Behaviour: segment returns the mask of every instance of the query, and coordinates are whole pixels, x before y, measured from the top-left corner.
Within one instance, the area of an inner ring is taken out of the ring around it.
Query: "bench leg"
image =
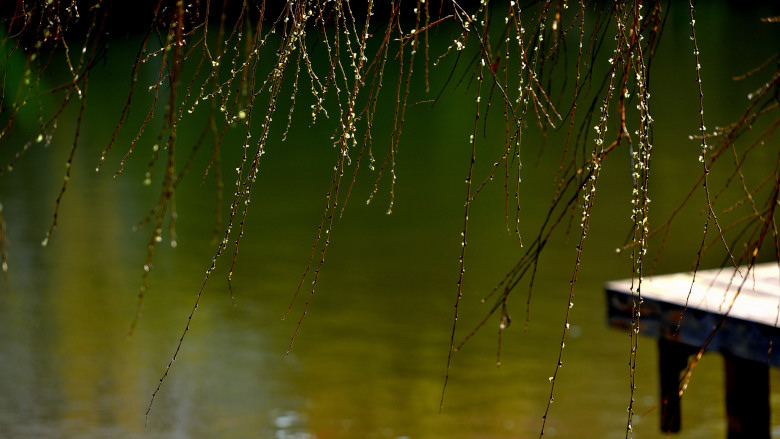
[[[678,432],[681,427],[681,417],[679,391],[680,380],[682,372],[686,369],[689,357],[697,352],[696,348],[680,343],[661,338],[658,340],[659,356],[661,399],[661,429],[665,432]]]
[[[761,439],[770,439],[769,367],[766,363],[742,359],[730,356],[724,356],[725,362],[726,388],[726,405],[728,421],[728,439],[756,438]]]

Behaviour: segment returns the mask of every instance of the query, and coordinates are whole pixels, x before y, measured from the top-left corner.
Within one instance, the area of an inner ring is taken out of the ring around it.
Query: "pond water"
[[[543,256],[525,329],[526,291],[520,287],[509,301],[513,323],[503,335],[500,368],[496,364],[498,320],[494,319],[454,356],[443,408],[439,411],[455,302],[468,149],[471,93],[464,86],[450,89],[433,111],[426,104],[409,107],[397,159],[394,213],[386,215],[390,187],[383,183],[371,205],[365,205],[375,177],[366,174],[358,181],[343,217],[335,223],[326,262],[293,349],[286,355],[308,292],[306,288],[283,319],[306,266],[323,209],[335,153],[328,145],[329,127],[302,128],[269,147],[258,179],[231,287],[226,283],[229,258],[223,258],[209,281],[182,348],[146,419],[151,397],[177,345],[214,252],[214,183],[199,176],[208,157],[197,160],[177,193],[177,247],[159,246],[135,335],[127,335],[134,318],[150,229],[131,230],[153,206],[159,185],[142,186],[149,150],[136,153],[118,180],[111,175],[125,151],[111,153],[101,174],[93,170],[117,119],[126,91],[127,66],[108,64],[96,70],[90,88],[91,108],[54,234],[47,248],[39,245],[49,227],[71,140],[62,135],[47,148],[33,148],[14,170],[0,178],[0,196],[9,239],[9,272],[0,282],[0,436],[12,438],[488,438],[538,437],[550,390],[568,299],[568,285],[576,258],[574,237],[556,236]],[[570,331],[544,436],[625,438],[629,397],[629,339],[624,333],[607,327],[603,282],[630,275],[630,258],[615,252],[630,231],[630,175],[628,155],[605,168],[576,292]],[[660,219],[677,205],[698,173],[698,142],[687,139],[698,127],[698,103],[692,77],[687,9],[672,12],[654,68],[655,142],[652,207]],[[772,54],[755,41],[780,41],[777,25],[770,31],[754,21],[772,12],[732,10],[723,5],[701,5],[698,18],[708,120],[722,124],[737,117],[753,84],[733,83],[730,79]],[[461,340],[488,310],[480,301],[514,264],[524,250],[505,228],[503,185],[493,185],[472,205],[463,302],[457,339]],[[683,439],[725,436],[722,359],[705,354],[683,399]],[[525,141],[521,230],[529,243],[547,211],[560,154],[550,141],[541,153],[541,139],[530,134]],[[633,437],[666,437],[658,430],[657,353],[653,340],[641,338]],[[701,238],[703,219],[699,203],[680,217],[656,271],[663,272],[689,270]],[[767,145],[755,164],[759,174],[773,168],[777,150]],[[780,377],[772,371],[772,404],[780,408]],[[704,263],[718,265],[723,254],[713,254]],[[486,140],[504,143],[501,129]],[[780,419],[773,415],[773,431],[780,433]],[[129,60],[134,55],[133,42],[127,42]],[[12,152],[0,152],[5,164]]]

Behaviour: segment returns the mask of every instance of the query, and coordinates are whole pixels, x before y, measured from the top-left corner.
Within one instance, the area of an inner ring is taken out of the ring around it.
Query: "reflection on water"
[[[307,139],[330,135],[326,128],[293,132],[287,142],[268,149],[233,280],[234,307],[222,265],[211,279],[182,350],[152,409],[146,430],[144,417],[151,395],[177,343],[214,249],[211,244],[213,184],[193,174],[180,187],[177,249],[160,248],[138,330],[132,338],[125,336],[134,316],[147,230],[130,231],[153,202],[155,194],[140,184],[146,157],[139,157],[116,182],[108,172],[94,174],[94,164],[113,123],[84,127],[96,144],[80,149],[57,229],[46,250],[39,245],[48,227],[68,145],[54,144],[47,150],[35,150],[0,182],[0,191],[11,244],[10,272],[0,285],[0,436],[18,438],[246,438],[496,438],[537,437],[557,355],[574,255],[573,243],[561,237],[550,245],[537,278],[528,328],[524,331],[525,293],[519,290],[510,308],[514,323],[503,336],[502,367],[496,367],[496,324],[483,331],[455,355],[443,411],[439,412],[458,266],[466,150],[452,151],[467,135],[453,129],[472,117],[460,111],[469,98],[460,88],[445,96],[435,112],[419,106],[409,108],[399,160],[394,214],[384,215],[388,196],[383,191],[368,208],[362,202],[374,181],[358,181],[353,200],[336,227],[319,287],[290,355],[284,356],[303,307],[297,300],[288,319],[282,320],[305,265],[324,201],[333,152]],[[602,282],[627,274],[628,259],[614,251],[629,230],[627,174],[618,164],[604,171],[563,363],[545,436],[624,438],[628,398],[628,336],[606,328]],[[673,14],[655,68],[656,133],[655,192],[671,191],[696,166],[697,145],[686,140],[698,118],[696,96],[679,80],[679,60],[688,55],[686,17]],[[522,249],[504,229],[503,188],[498,186],[473,205],[461,338],[487,311],[478,301],[513,264]],[[684,399],[682,438],[706,438],[724,435],[722,360],[711,354],[702,361]],[[659,437],[655,346],[651,340],[641,339],[634,437]],[[549,145],[537,168],[525,167],[522,229],[531,237],[553,190],[550,172],[560,159]],[[700,22],[724,23],[717,31],[700,36],[704,54],[708,45],[753,65],[761,56],[746,50],[743,32],[726,26],[726,12],[715,9],[699,13]],[[687,270],[699,238],[701,219],[695,212],[680,225],[658,270]],[[730,88],[733,72],[713,55],[704,84],[714,90]],[[111,95],[126,93],[113,82],[93,80],[94,109],[104,102],[112,115]],[[722,122],[734,117],[712,91],[708,116]],[[664,213],[676,203],[656,194],[652,208]],[[537,155],[536,140],[528,136],[528,162]]]

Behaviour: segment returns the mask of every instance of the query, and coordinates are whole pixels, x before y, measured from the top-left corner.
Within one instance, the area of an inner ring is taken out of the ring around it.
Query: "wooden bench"
[[[758,264],[748,272],[747,267],[740,267],[739,274],[732,268],[699,271],[695,274],[683,273],[644,278],[642,283],[639,328],[641,334],[658,339],[661,392],[661,429],[666,432],[680,431],[680,410],[679,391],[683,372],[687,369],[690,357],[698,353],[701,348],[721,353],[725,358],[726,391],[726,405],[728,420],[728,438],[770,438],[769,366],[780,367],[780,268],[777,263]],[[632,328],[633,301],[637,299],[636,291],[631,292],[632,280],[609,281],[605,286],[608,305],[608,321],[611,326],[627,330]]]

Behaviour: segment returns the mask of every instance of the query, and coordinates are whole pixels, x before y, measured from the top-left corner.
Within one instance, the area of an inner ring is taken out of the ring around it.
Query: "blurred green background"
[[[301,101],[286,142],[281,142],[279,124],[263,157],[231,287],[238,303],[233,305],[226,279],[230,255],[219,260],[178,358],[158,395],[145,431],[143,418],[151,396],[175,348],[215,250],[211,242],[216,194],[212,175],[200,178],[210,153],[200,154],[176,194],[178,246],[159,245],[142,314],[134,337],[126,337],[135,312],[150,226],[133,233],[132,228],[151,209],[159,192],[159,174],[151,186],[142,185],[154,138],[143,138],[118,180],[112,176],[134,131],[126,128],[100,173],[93,172],[125,102],[138,40],[113,43],[107,63],[93,69],[86,116],[58,226],[47,248],[39,246],[49,226],[71,144],[75,113],[71,109],[50,146],[35,145],[13,171],[0,178],[0,195],[10,243],[9,272],[0,283],[0,436],[18,438],[509,438],[538,436],[558,353],[578,231],[569,237],[557,234],[541,258],[526,331],[526,283],[510,297],[509,310],[514,320],[502,340],[502,366],[496,367],[497,317],[454,356],[442,413],[439,409],[455,300],[474,89],[451,84],[435,107],[425,104],[409,106],[396,161],[397,184],[392,215],[386,215],[390,188],[386,177],[370,206],[365,204],[377,174],[362,169],[343,217],[337,220],[315,294],[291,354],[284,356],[308,292],[305,285],[287,320],[282,320],[309,258],[337,153],[331,146],[332,121],[309,127],[308,105]],[[607,327],[603,282],[630,275],[630,258],[615,252],[631,230],[629,152],[610,156],[605,164],[577,288],[568,339],[545,437],[625,438],[629,392],[628,335]],[[651,219],[657,226],[677,206],[700,172],[699,143],[687,137],[698,130],[698,105],[687,5],[673,3],[651,75],[651,111],[656,121],[651,179]],[[780,42],[779,26],[757,21],[772,11],[737,8],[730,2],[699,3],[697,17],[707,124],[723,125],[739,118],[760,78],[735,83],[732,79],[764,61]],[[471,206],[465,282],[457,339],[462,339],[488,310],[480,301],[515,263],[524,250],[505,227],[503,183],[495,180]],[[536,129],[529,127],[523,140],[520,230],[526,243],[534,239],[555,190],[553,178],[560,162],[560,133],[549,134],[544,147]],[[704,356],[683,399],[683,438],[725,437],[722,359],[716,355]],[[633,437],[660,439],[656,347],[652,339],[641,338]],[[704,230],[703,193],[678,218],[656,270],[661,273],[691,269]],[[503,148],[504,130],[497,106],[486,126],[476,170],[477,179],[484,178]],[[376,155],[381,161],[392,124],[392,78],[374,128]],[[746,168],[757,182],[775,168],[777,140],[757,149]],[[228,202],[241,141],[239,129],[230,132],[222,152]],[[35,127],[20,120],[0,153],[5,164]],[[197,115],[179,128],[179,144],[193,143],[202,125]],[[140,89],[129,127],[144,118],[149,95]],[[432,89],[446,82],[452,63],[432,68]],[[780,408],[779,376],[772,371],[772,405]],[[426,99],[421,76],[414,81],[411,101]],[[724,254],[714,251],[703,261],[707,268],[721,263]],[[445,43],[432,38],[432,53],[441,53]],[[773,431],[780,431],[780,419],[773,415]]]

